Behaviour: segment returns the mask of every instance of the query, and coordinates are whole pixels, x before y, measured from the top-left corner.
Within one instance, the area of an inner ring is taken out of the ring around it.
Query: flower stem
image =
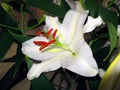
[[[19,28],[17,28],[9,26],[2,24],[0,24],[1,27],[4,27],[10,29],[19,30]]]

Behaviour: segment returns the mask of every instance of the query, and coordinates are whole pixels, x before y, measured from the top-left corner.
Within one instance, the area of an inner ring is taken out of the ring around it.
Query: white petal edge
[[[105,72],[105,70],[104,70],[101,68],[100,67],[98,75],[102,78],[104,76]]]
[[[65,57],[63,56],[66,54],[63,53],[57,57],[54,58],[46,61],[42,61],[41,63],[37,64],[33,64],[33,65],[29,71],[27,75],[27,77],[30,81],[31,80],[35,78],[37,78],[42,74],[40,73],[46,72],[53,71],[61,67],[61,62],[65,61]]]
[[[55,70],[59,68],[60,68],[60,64],[59,60],[54,60],[56,61],[47,60],[49,61],[43,61],[42,63],[36,64],[34,63],[29,71],[27,75],[27,78],[30,80],[37,78],[41,75],[41,73]]]
[[[71,0],[65,0],[70,7],[71,9],[75,9],[76,5],[75,7],[75,1]]]
[[[101,17],[99,16],[96,18],[92,18],[94,17],[89,16],[87,21],[83,28],[83,32],[86,33],[93,31],[96,27],[102,24],[104,24],[104,23]]]

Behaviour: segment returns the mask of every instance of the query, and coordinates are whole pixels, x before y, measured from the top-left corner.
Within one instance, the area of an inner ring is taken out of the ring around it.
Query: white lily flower
[[[39,63],[34,63],[27,75],[28,79],[32,80],[33,79],[39,77],[39,76],[41,73],[55,70],[61,67],[69,70],[75,73],[80,75],[89,77],[94,76],[98,73],[98,68],[95,60],[93,57],[92,51],[91,50],[88,44],[85,42],[84,37],[84,33],[89,32],[93,30],[99,25],[104,22],[102,21],[103,20],[99,17],[95,19],[91,17],[89,17],[85,25],[85,23],[88,13],[88,11],[80,12],[73,10],[69,10],[65,16],[65,17],[62,24],[59,22],[57,17],[46,16],[46,26],[50,29],[47,33],[42,36],[41,35],[33,38],[27,41],[22,44],[22,52],[26,55],[27,55],[31,58],[42,62],[38,64]]]

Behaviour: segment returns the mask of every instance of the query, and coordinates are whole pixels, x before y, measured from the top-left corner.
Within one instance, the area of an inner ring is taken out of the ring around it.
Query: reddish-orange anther
[[[48,33],[49,36],[53,30],[54,29],[50,29],[47,33]]]
[[[40,52],[42,50],[51,44],[57,41],[56,40],[55,37],[56,39],[57,28],[52,34],[52,41],[51,38],[49,42],[41,41],[33,41],[33,43],[37,45],[41,45],[40,49],[39,47]],[[49,29],[47,33],[42,32],[38,32],[35,34],[40,35],[42,35],[46,37],[46,38],[50,38],[48,37],[50,36],[52,31],[54,30],[52,29],[50,29],[50,31]]]
[[[56,42],[55,38],[54,40],[52,40],[45,44],[41,46],[39,50],[41,51],[42,50],[51,44],[55,42]]]
[[[34,44],[39,45],[43,45],[48,43],[44,41],[43,41],[33,41]]]
[[[48,37],[43,33],[45,32],[37,32],[36,35],[42,35],[46,37]]]
[[[55,39],[57,31],[57,29],[56,29],[53,34],[52,36],[54,40]]]
[[[40,32],[36,32],[36,35],[41,35],[43,33],[39,31]]]

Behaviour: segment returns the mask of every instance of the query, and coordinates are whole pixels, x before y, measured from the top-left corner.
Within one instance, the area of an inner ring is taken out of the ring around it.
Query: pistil
[[[57,31],[57,29],[56,29],[53,34],[52,36],[54,40],[55,39]]]

